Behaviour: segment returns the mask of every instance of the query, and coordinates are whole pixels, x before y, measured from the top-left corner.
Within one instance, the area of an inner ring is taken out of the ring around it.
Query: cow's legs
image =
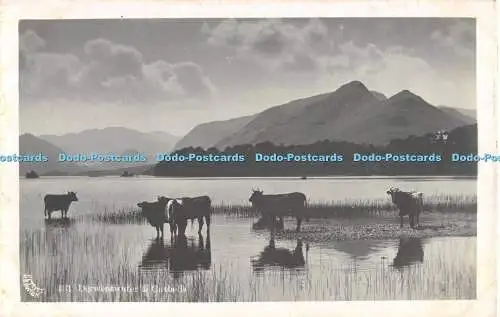
[[[155,226],[157,232],[157,236],[156,236],[158,239],[159,235],[159,226]]]
[[[410,220],[410,226],[411,228],[415,228],[415,215],[411,215],[409,216]]]
[[[284,221],[283,216],[279,217],[280,221],[279,219],[280,222],[279,224],[280,226],[280,230],[283,230],[284,228]]]
[[[297,217],[297,227],[296,231],[298,232],[300,231],[300,227],[302,222],[302,218],[301,217]]]
[[[163,223],[160,227],[161,232],[161,236],[163,239],[164,235],[164,225]]]
[[[198,234],[201,234],[202,228],[204,223],[203,216],[199,216],[201,217],[198,217],[199,227]]]
[[[210,215],[206,215],[205,218],[205,219],[207,226],[207,234],[209,234],[210,229],[210,225],[211,219]]]
[[[400,219],[400,228],[404,227],[403,226],[403,217],[401,214]]]
[[[170,230],[171,236],[174,236],[176,232],[176,226],[174,221],[172,219],[170,222]]]
[[[185,235],[185,231],[187,226],[187,219],[182,219],[179,221],[178,228],[178,234],[179,236],[183,236]]]
[[[49,210],[48,211],[48,218],[50,221],[51,217],[51,212],[53,211]]]

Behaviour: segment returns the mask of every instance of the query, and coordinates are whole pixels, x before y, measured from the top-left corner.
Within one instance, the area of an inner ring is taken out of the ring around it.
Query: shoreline
[[[335,218],[312,221],[308,223],[303,220],[300,232],[296,232],[296,222],[292,220],[285,221],[285,229],[280,231],[276,231],[275,236],[275,240],[296,240],[300,239],[305,243],[318,243],[351,240],[381,240],[405,238],[459,237],[468,237],[477,236],[477,215],[464,212],[449,213],[435,212],[433,214],[421,215],[419,228],[415,229],[410,228],[407,218],[405,216],[403,228],[400,228],[399,217],[375,217],[367,219],[355,219],[347,221],[339,221]],[[270,236],[270,229],[252,230],[258,234]]]

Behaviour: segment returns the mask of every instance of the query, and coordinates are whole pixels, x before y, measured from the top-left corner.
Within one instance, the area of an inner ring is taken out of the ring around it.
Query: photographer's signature
[[[38,298],[45,290],[41,288],[38,287],[34,282],[31,275],[29,274],[23,274],[23,281],[22,279],[23,286],[27,293],[32,297]]]

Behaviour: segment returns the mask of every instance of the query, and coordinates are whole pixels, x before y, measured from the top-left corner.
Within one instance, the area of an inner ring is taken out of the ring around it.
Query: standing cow
[[[51,213],[54,211],[61,210],[61,218],[68,218],[67,216],[68,210],[70,206],[73,201],[78,201],[78,199],[75,192],[69,192],[66,194],[59,195],[55,194],[49,194],[45,195],[44,200],[45,207],[44,212],[45,217],[48,215],[48,219],[51,219]]]
[[[261,212],[264,218],[270,218],[274,228],[274,224],[276,217],[280,217],[280,227],[283,227],[283,217],[289,215],[294,216],[297,220],[297,232],[300,231],[300,227],[304,216],[308,220],[306,213],[306,198],[305,194],[299,192],[271,195],[264,195],[262,190],[254,190],[249,200],[254,208]]]
[[[205,221],[207,225],[207,234],[209,234],[211,219],[211,214],[212,210],[211,205],[211,199],[207,196],[200,196],[198,197],[183,197],[179,199],[175,199],[171,201],[168,207],[169,219],[170,219],[171,229],[175,232],[177,231],[179,235],[184,235],[188,220],[198,219],[199,227],[198,233],[201,234],[202,228]]]
[[[400,222],[400,227],[403,227],[403,218],[405,215],[409,215],[410,224],[411,228],[416,228],[419,224],[419,215],[423,210],[423,193],[419,192],[408,192],[402,191],[398,188],[390,188],[386,193],[391,196],[392,202],[397,206],[399,210]]]
[[[162,196],[163,197],[158,197],[158,200],[154,202],[148,202],[144,201],[136,204],[138,207],[142,209],[143,214],[146,218],[149,224],[155,228],[157,232],[157,237],[159,237],[161,232],[161,236],[163,239],[164,229],[164,224],[169,222],[168,215],[166,211],[166,207],[170,199]]]

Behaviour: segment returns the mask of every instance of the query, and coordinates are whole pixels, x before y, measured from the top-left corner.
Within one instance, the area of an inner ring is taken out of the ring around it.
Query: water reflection
[[[42,231],[44,247],[45,250],[52,256],[62,255],[66,255],[69,249],[71,251],[71,245],[72,241],[70,235],[72,231],[71,227],[77,222],[72,219],[56,218],[49,219],[45,219],[44,223],[45,225],[45,230]]]
[[[339,241],[326,245],[322,246],[326,248],[330,247],[344,253],[349,256],[349,258],[356,260],[364,260],[369,259],[372,254],[382,249],[388,245],[388,241],[378,240],[346,240],[344,241]]]
[[[295,249],[291,250],[284,248],[276,248],[274,239],[270,239],[269,243],[259,255],[251,258],[251,263],[254,271],[256,272],[263,271],[267,267],[277,267],[291,269],[297,269],[304,268],[305,264],[305,260],[303,252],[303,245],[300,239],[297,242]],[[307,244],[306,249],[306,258],[307,256],[308,246]]]
[[[199,233],[197,245],[192,238],[188,241],[187,236],[178,236],[169,244],[165,243],[162,238],[157,238],[153,239],[143,257],[139,267],[140,271],[159,270],[165,270],[174,273],[175,278],[185,271],[193,271],[201,269],[206,270],[210,269],[211,265],[211,255],[210,236],[208,234],[205,245],[203,235]]]
[[[399,269],[400,268],[407,267],[418,263],[422,263],[424,255],[423,246],[423,242],[421,238],[413,237],[404,237],[400,238],[398,250],[396,257],[394,258],[392,266]]]
[[[52,228],[68,228],[76,223],[74,219],[70,218],[52,218],[50,219],[44,219],[45,226],[49,229]]]

